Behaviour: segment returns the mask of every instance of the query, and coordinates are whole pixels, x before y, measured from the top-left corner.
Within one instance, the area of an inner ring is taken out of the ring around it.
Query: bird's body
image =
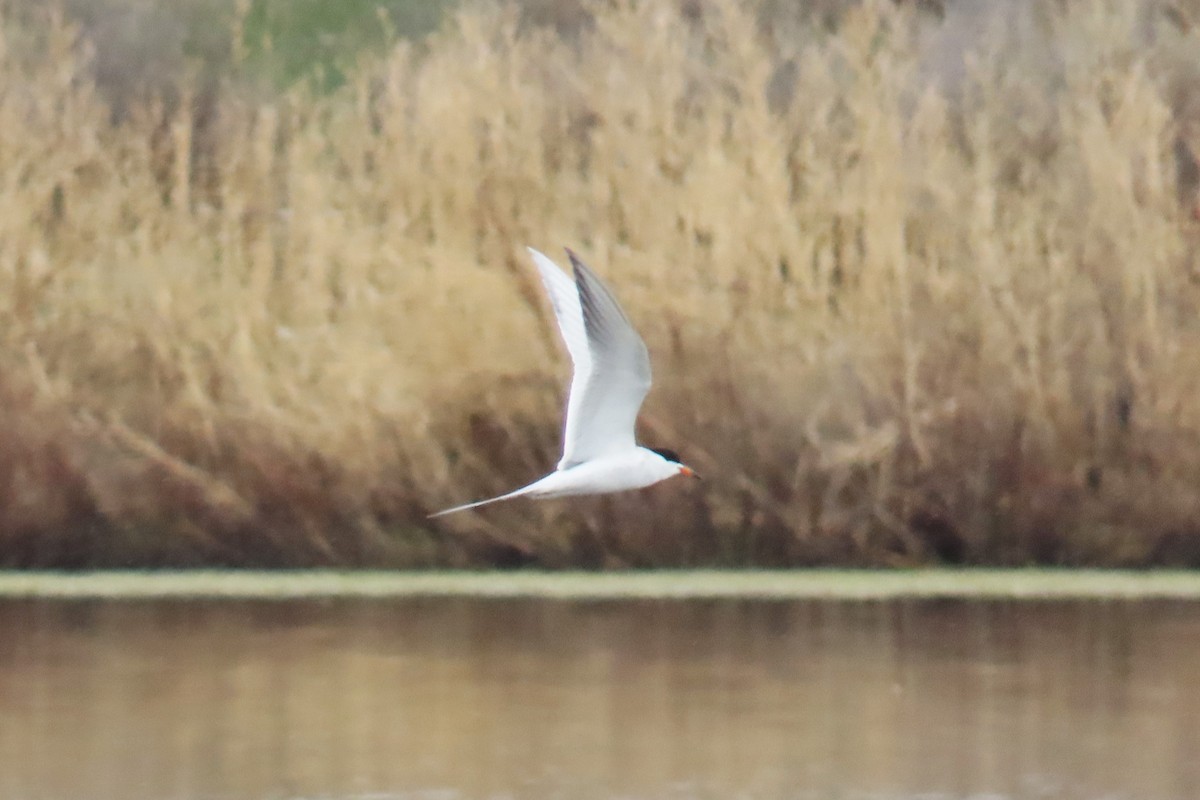
[[[438,516],[519,497],[546,499],[576,495],[601,494],[643,488],[679,474],[681,466],[646,448],[636,447],[632,453],[621,453],[588,461],[563,469],[557,469],[535,482],[504,495],[443,510],[431,516]]]
[[[447,509],[430,516],[437,516],[519,497],[543,498],[606,493],[642,488],[677,475],[696,475],[670,450],[651,450],[635,444],[634,430],[637,414],[652,382],[647,348],[625,316],[615,298],[594,273],[568,249],[576,280],[572,280],[548,258],[530,247],[575,369],[568,399],[562,455],[555,471],[535,482],[501,496]]]

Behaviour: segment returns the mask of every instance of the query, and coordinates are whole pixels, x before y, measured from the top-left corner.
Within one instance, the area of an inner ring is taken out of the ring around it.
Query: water
[[[435,600],[306,601],[0,602],[0,798],[79,798],[823,798],[906,799],[1095,798],[1200,798],[1200,605],[1183,602],[834,602]]]

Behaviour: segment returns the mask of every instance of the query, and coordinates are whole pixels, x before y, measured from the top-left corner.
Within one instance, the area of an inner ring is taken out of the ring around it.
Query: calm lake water
[[[725,798],[987,798],[1200,798],[1200,605],[1183,602],[879,602],[420,600],[307,602],[87,601],[0,601],[0,798]]]

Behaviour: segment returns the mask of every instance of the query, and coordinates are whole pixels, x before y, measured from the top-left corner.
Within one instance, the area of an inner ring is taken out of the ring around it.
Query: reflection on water
[[[0,602],[0,798],[554,797],[788,798],[1200,798],[1200,606],[1183,603],[773,602],[570,602],[439,599],[323,602]]]

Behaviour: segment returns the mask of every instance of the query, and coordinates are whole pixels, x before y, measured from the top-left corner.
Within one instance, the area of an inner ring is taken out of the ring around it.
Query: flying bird
[[[550,259],[533,248],[528,248],[547,292],[574,368],[567,405],[562,456],[554,471],[539,480],[501,496],[457,506],[429,515],[435,517],[519,497],[542,499],[566,496],[609,493],[646,487],[677,475],[698,477],[673,450],[641,448],[635,441],[635,421],[652,381],[648,350],[608,288],[570,249],[565,250],[573,267],[574,281]]]

